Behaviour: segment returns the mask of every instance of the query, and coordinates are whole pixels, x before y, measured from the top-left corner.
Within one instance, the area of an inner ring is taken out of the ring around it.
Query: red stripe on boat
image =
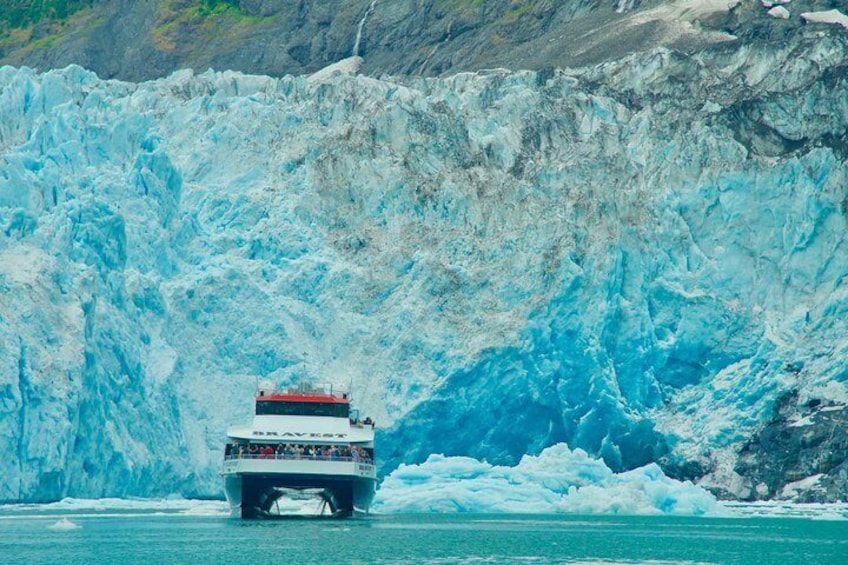
[[[349,400],[345,398],[340,398],[330,395],[298,394],[270,394],[262,396],[257,396],[256,401],[291,402],[323,403],[344,404],[348,404]]]

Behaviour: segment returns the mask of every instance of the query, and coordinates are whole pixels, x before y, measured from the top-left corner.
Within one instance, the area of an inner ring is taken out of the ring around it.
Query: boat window
[[[341,403],[288,402],[270,401],[256,401],[256,415],[291,415],[314,416],[324,416],[344,418],[348,418],[349,412],[349,405]]]

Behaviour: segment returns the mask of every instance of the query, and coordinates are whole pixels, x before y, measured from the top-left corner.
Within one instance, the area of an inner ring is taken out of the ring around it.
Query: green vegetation
[[[535,7],[535,2],[530,1],[525,3],[513,2],[508,12],[502,18],[503,23],[512,23],[516,21],[524,14]]]
[[[43,21],[62,21],[81,9],[92,7],[94,0],[0,0],[0,29],[21,29]],[[239,0],[196,0],[192,3],[197,12],[202,18],[227,12],[241,14],[239,6]]]
[[[239,0],[162,0],[157,4],[156,19],[152,32],[154,43],[159,50],[175,52],[193,43],[186,39],[196,33],[212,33],[223,25],[228,29],[227,33],[233,33],[235,29],[241,26],[252,26],[261,21],[263,17],[248,14],[240,9]]]
[[[451,11],[457,11],[464,12],[476,9],[480,7],[484,4],[485,0],[436,0],[436,6],[440,8],[444,8]]]
[[[436,0],[437,6],[443,7],[452,10],[467,11],[471,9],[479,9],[485,4],[495,4],[494,0]],[[539,4],[538,0],[500,0],[500,4],[505,6],[508,10],[507,14],[513,14],[516,18],[528,10],[533,8]]]
[[[0,5],[0,28],[11,29],[18,29],[46,20],[50,21],[63,20],[83,8],[91,7],[93,0],[1,0]]]
[[[240,14],[239,1],[237,0],[200,0],[199,5],[199,14],[204,17],[207,16],[221,13],[227,11],[234,11]]]

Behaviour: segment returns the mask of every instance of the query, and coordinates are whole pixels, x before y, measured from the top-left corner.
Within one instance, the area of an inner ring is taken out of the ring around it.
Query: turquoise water
[[[366,564],[433,563],[501,564],[594,563],[848,564],[848,522],[785,518],[712,518],[484,515],[396,515],[347,520],[296,519],[272,522],[246,522],[219,515],[201,515],[145,511],[97,512],[0,512],[0,564],[43,564],[121,563],[130,564],[179,563],[219,564],[258,563],[359,563]],[[69,530],[50,529],[64,516],[80,528]]]

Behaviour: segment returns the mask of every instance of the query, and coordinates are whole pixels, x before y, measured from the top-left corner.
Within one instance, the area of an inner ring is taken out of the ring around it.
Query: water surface
[[[0,564],[53,564],[124,563],[128,564],[179,563],[221,564],[256,563],[295,563],[299,565],[318,563],[384,564],[415,563],[446,564],[454,563],[493,564],[605,563],[848,564],[848,521],[756,517],[726,518],[486,515],[390,515],[348,520],[295,519],[271,522],[243,521],[230,518],[217,511],[134,509],[73,510],[0,507]]]

